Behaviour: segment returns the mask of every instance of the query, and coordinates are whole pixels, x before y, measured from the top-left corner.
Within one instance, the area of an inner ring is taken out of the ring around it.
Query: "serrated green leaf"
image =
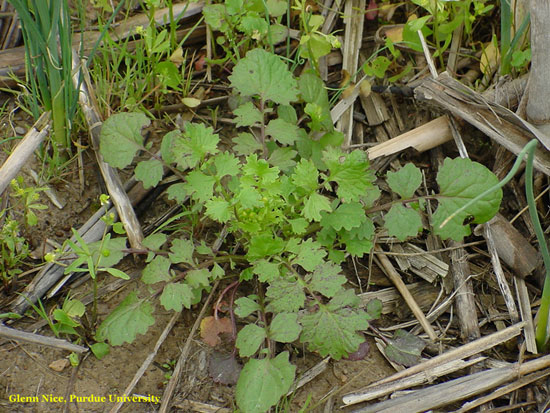
[[[276,358],[253,359],[249,360],[242,370],[237,384],[235,393],[237,404],[243,413],[263,413],[267,411],[278,402],[280,398],[288,392],[294,380],[296,367],[289,362],[289,353],[287,351],[280,353]]]
[[[216,221],[222,223],[226,222],[233,217],[233,210],[230,204],[226,200],[221,197],[214,197],[206,202],[206,215]]]
[[[167,240],[167,236],[165,234],[161,233],[155,233],[148,236],[143,239],[142,244],[145,247],[154,251],[158,251],[166,241]]]
[[[136,167],[134,171],[136,178],[142,182],[145,189],[156,186],[161,180],[163,175],[163,166],[161,162],[155,159],[150,159],[150,160],[139,162]]]
[[[193,292],[189,285],[181,283],[168,283],[164,288],[162,293],[160,297],[160,302],[166,310],[173,310],[177,312],[181,312],[184,307],[188,309],[191,308],[193,298],[194,298]]]
[[[426,342],[418,337],[404,330],[400,329],[395,332],[394,336],[384,350],[389,359],[406,367],[409,367],[418,363],[420,360],[421,353],[426,345]]]
[[[290,219],[289,222],[292,228],[292,232],[297,235],[302,235],[300,234],[306,233],[305,232],[309,225],[309,223],[306,219],[302,218],[298,218],[294,219]]]
[[[248,36],[256,40],[260,40],[263,36],[267,35],[268,25],[265,18],[247,14],[242,19],[239,25],[238,24],[238,29]]]
[[[239,133],[233,140],[234,144],[233,148],[237,154],[242,156],[246,156],[258,151],[262,151],[262,145],[256,140],[252,134],[248,133]]]
[[[278,179],[280,172],[279,168],[275,167],[270,167],[267,161],[263,159],[258,159],[257,154],[253,154],[246,157],[246,164],[242,167],[242,171],[245,176],[251,177],[264,185],[275,182]]]
[[[343,228],[348,231],[354,228],[360,227],[367,219],[365,212],[362,206],[359,202],[351,202],[349,203],[339,205],[336,209],[330,213],[323,213],[322,218],[320,223],[322,227],[330,227],[338,231],[339,231]]]
[[[168,199],[173,200],[180,203],[185,201],[188,195],[186,189],[186,184],[182,182],[171,185],[167,190],[167,193]]]
[[[262,200],[261,202],[262,197],[256,188],[249,186],[245,186],[238,192],[237,197],[238,201],[244,209],[249,209],[257,207],[262,207],[263,205]]]
[[[260,307],[257,301],[257,296],[249,296],[247,297],[242,297],[236,300],[235,301],[236,308],[235,309],[235,314],[240,317],[243,318],[247,317],[254,312],[260,310]]]
[[[357,332],[368,328],[367,314],[362,310],[356,308],[358,299],[353,290],[342,290],[326,305],[318,304],[319,308],[315,313],[307,313],[302,316],[301,321],[303,328],[300,341],[307,344],[310,351],[317,351],[323,357],[329,355],[337,360],[358,350],[359,345],[366,339]]]
[[[358,257],[362,257],[366,253],[370,252],[373,245],[373,241],[375,229],[373,223],[370,219],[368,219],[362,223],[360,227],[354,228],[350,231],[340,231],[340,240],[346,244],[346,250],[351,254]]]
[[[389,236],[394,236],[401,241],[403,241],[409,237],[415,237],[422,228],[422,221],[418,212],[410,208],[405,208],[402,204],[398,203],[393,205],[389,212],[384,217],[385,226],[388,230]]]
[[[267,289],[266,296],[269,299],[269,303],[265,309],[269,312],[277,313],[284,312],[296,312],[302,308],[305,302],[305,295],[302,287],[295,278],[289,277],[287,278],[280,278],[273,281]]]
[[[227,175],[234,176],[238,174],[240,170],[239,161],[234,155],[228,152],[224,152],[217,155],[214,159],[214,164],[216,168],[216,176],[220,179]]]
[[[191,240],[183,239],[174,239],[170,248],[169,258],[172,263],[184,263],[194,265],[193,255],[194,249],[194,245]]]
[[[254,262],[253,270],[254,274],[258,275],[259,281],[264,282],[271,282],[279,276],[279,264],[270,262],[264,259]]]
[[[502,190],[500,189],[494,191],[460,213],[452,219],[442,228],[439,227],[450,215],[475,197],[498,183],[497,177],[486,167],[469,159],[458,158],[453,160],[446,157],[443,165],[437,175],[437,180],[440,190],[438,199],[439,203],[437,210],[433,215],[433,228],[435,233],[445,239],[451,238],[456,241],[460,241],[471,233],[470,226],[462,224],[468,216],[473,216],[473,223],[480,224],[489,221],[498,211],[502,197]]]
[[[109,117],[102,125],[100,137],[100,151],[105,161],[114,167],[121,169],[129,165],[132,161],[138,150],[142,148],[143,144],[143,137],[141,133],[142,128],[148,126],[150,123],[149,119],[142,113],[119,113]]]
[[[236,127],[242,127],[251,126],[255,124],[263,122],[263,117],[260,111],[255,107],[253,103],[249,101],[243,104],[236,108],[233,112],[236,117]]]
[[[323,260],[326,255],[326,251],[322,249],[321,244],[311,239],[307,239],[299,245],[299,251],[297,257],[292,260],[292,265],[299,265],[307,271],[312,271],[320,265],[324,260]]]
[[[139,299],[136,292],[132,292],[117,306],[101,324],[97,331],[96,336],[98,341],[103,341],[106,339],[114,346],[120,345],[126,342],[131,344],[135,339],[137,334],[145,334],[150,326],[154,324],[153,309],[152,305],[147,300]]]
[[[398,194],[404,199],[412,198],[415,192],[419,187],[422,181],[422,174],[419,168],[411,163],[409,163],[396,172],[389,171],[386,176],[387,182],[391,189]]]
[[[290,343],[297,340],[302,330],[301,325],[297,322],[298,314],[294,313],[279,313],[272,320],[269,327],[269,338],[278,342],[286,343]]]
[[[321,211],[332,211],[330,203],[327,197],[316,192],[314,192],[308,196],[304,204],[304,207],[302,211],[302,215],[309,221],[321,221]]]
[[[199,269],[197,270],[192,270],[188,272],[185,279],[188,284],[195,289],[201,290],[209,287],[210,283],[210,272],[206,269]]]
[[[324,130],[331,131],[334,129],[330,113],[330,106],[328,98],[328,94],[324,83],[314,72],[306,72],[300,76],[298,83],[301,96],[306,103],[306,107],[305,111],[312,119],[312,123],[308,126],[314,130]]]
[[[296,166],[292,175],[291,174],[291,179],[294,185],[301,188],[305,189],[307,193],[312,193],[310,192],[316,191],[319,186],[318,177],[319,179],[319,173],[313,162],[310,160],[302,159]]]
[[[239,350],[239,355],[242,357],[249,357],[256,353],[259,348],[266,337],[266,333],[265,329],[256,325],[252,324],[248,324],[239,331],[235,345]]]
[[[214,30],[222,31],[223,32],[227,30],[228,26],[225,20],[225,8],[223,4],[216,4],[210,5],[211,4],[203,6],[203,14],[205,18],[205,22]]]
[[[347,280],[345,276],[341,274],[341,267],[331,262],[325,262],[317,266],[312,275],[310,284],[310,288],[320,293],[329,298],[331,298],[336,295],[336,293],[340,291]]]
[[[283,172],[287,171],[293,168],[296,164],[294,159],[298,153],[289,147],[277,147],[271,154],[268,159],[270,165],[278,167]]]
[[[173,135],[171,141],[170,149],[165,150],[170,153],[169,157],[173,159],[181,170],[195,168],[208,154],[215,155],[218,151],[217,147],[219,140],[219,136],[215,134],[212,128],[202,124],[188,123],[183,134]]]
[[[192,198],[202,203],[204,203],[210,199],[213,195],[213,187],[216,181],[213,176],[207,175],[202,172],[197,170],[194,170],[188,173],[184,187],[186,192],[191,195]]]
[[[287,105],[297,99],[297,84],[291,73],[284,62],[277,56],[262,49],[253,49],[247,53],[245,58],[241,59],[233,69],[233,73],[229,78],[233,87],[244,96],[258,96],[263,100],[272,100],[274,103]]]
[[[247,257],[250,261],[254,261],[266,257],[276,255],[283,251],[284,245],[284,241],[279,237],[268,234],[261,234],[252,237],[248,248]]]
[[[169,271],[171,263],[169,259],[163,256],[156,256],[144,269],[142,273],[142,281],[146,284],[152,284],[163,281],[169,281],[171,277]]]
[[[323,152],[323,160],[330,171],[329,180],[338,183],[337,193],[339,197],[344,203],[358,201],[373,186],[372,182],[374,179],[372,172],[368,169],[369,164],[364,151],[355,150],[349,154],[345,154],[338,148],[329,148]]]
[[[298,126],[287,122],[282,119],[277,118],[270,121],[265,130],[266,134],[274,139],[284,145],[293,145],[298,137]]]

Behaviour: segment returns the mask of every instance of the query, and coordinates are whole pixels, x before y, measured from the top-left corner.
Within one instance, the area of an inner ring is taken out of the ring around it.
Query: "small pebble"
[[[15,129],[15,133],[16,131],[17,135],[25,135],[27,132],[28,131],[24,128],[20,126],[16,126]]]

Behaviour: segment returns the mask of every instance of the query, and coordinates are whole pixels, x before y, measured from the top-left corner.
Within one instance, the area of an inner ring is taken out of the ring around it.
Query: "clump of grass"
[[[30,89],[29,103],[33,116],[37,119],[43,110],[52,111],[52,165],[60,166],[70,151],[70,134],[71,126],[77,107],[77,94],[72,82],[72,32],[70,18],[70,13],[67,0],[9,0],[19,15],[25,47],[26,71]]]

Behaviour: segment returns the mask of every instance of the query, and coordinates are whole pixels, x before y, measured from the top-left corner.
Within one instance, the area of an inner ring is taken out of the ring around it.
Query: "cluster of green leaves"
[[[433,38],[433,42],[436,48],[435,57],[442,56],[450,45],[453,33],[459,26],[464,25],[464,32],[467,36],[471,35],[474,23],[478,17],[485,15],[494,8],[494,4],[489,4],[484,0],[464,0],[449,2],[435,2],[428,0],[413,0],[413,2],[424,9],[428,14],[420,18],[409,21],[406,25],[403,32],[403,40],[410,47],[418,51],[422,51],[422,47],[417,32],[421,30],[425,38]]]
[[[237,385],[237,402],[244,412],[265,411],[287,392],[294,379],[295,367],[289,362],[289,353],[269,354],[267,342],[291,343],[298,340],[310,350],[339,359],[356,351],[364,339],[361,333],[380,312],[378,304],[362,308],[354,291],[345,287],[346,279],[340,266],[347,256],[361,257],[372,249],[375,230],[375,209],[369,210],[381,195],[364,151],[343,152],[340,147],[344,136],[333,128],[327,94],[322,81],[310,71],[296,79],[279,57],[262,49],[253,49],[235,67],[229,81],[241,100],[234,112],[237,126],[249,129],[234,137],[234,153],[220,150],[220,139],[213,129],[202,124],[188,123],[183,131],[173,130],[162,139],[161,155],[137,163],[135,174],[148,188],[161,182],[164,167],[170,167],[183,177],[183,181],[168,187],[168,196],[186,204],[189,213],[226,227],[232,239],[242,245],[242,254],[229,256],[234,263],[240,263],[240,282],[259,282],[266,294],[254,294],[237,299],[235,313],[248,324],[238,332],[236,344],[241,357],[249,357]],[[157,291],[164,308],[179,311],[198,303],[213,281],[225,275],[218,262],[227,261],[228,256],[218,256],[189,236],[172,239],[168,250],[162,248],[167,242],[166,234],[156,233],[145,239],[144,244],[150,251],[141,280],[147,284],[164,283]],[[441,226],[445,218],[496,182],[496,178],[483,166],[466,159],[447,159],[436,178],[440,186],[439,204],[433,218],[434,230],[444,238],[461,239],[471,231],[464,221],[468,216],[478,223],[485,222],[497,212],[502,193],[498,191],[488,195]],[[414,196],[421,183],[421,171],[412,164],[387,176],[388,185],[401,198],[394,201],[384,219],[384,230],[401,240],[418,235],[422,228],[423,198]],[[138,151],[148,151],[140,130],[150,122],[142,113],[121,113],[111,117],[103,125],[100,148],[106,162],[123,169],[132,163]],[[102,324],[97,335],[114,345],[132,341],[137,333],[144,333],[153,322],[151,298],[140,298],[132,292]],[[296,108],[302,109],[305,115],[299,123]]]
[[[159,103],[166,94],[176,92],[185,95],[189,94],[191,65],[186,65],[186,60],[182,53],[181,46],[191,34],[192,30],[183,39],[178,42],[176,36],[177,20],[173,20],[167,28],[158,28],[154,20],[156,9],[162,5],[160,1],[146,1],[150,23],[145,27],[141,26],[135,27],[135,34],[141,37],[142,43],[139,47],[130,48],[131,38],[121,41],[112,37],[106,29],[109,23],[103,23],[100,18],[100,26],[105,31],[102,44],[94,56],[94,64],[89,69],[97,89],[96,93],[99,98],[99,103],[107,109],[119,106],[131,111],[138,110],[147,110],[145,102],[152,98],[155,104]]]
[[[38,219],[34,211],[39,210],[46,209],[46,206],[38,202],[40,193],[44,188],[30,186],[26,186],[22,176],[17,177],[10,182],[12,208],[0,211],[0,221],[2,224],[0,231],[0,273],[2,281],[6,284],[15,276],[23,272],[21,268],[22,263],[28,258],[30,253],[28,244],[24,236],[21,235],[20,221],[23,221],[23,217],[9,218],[8,212],[15,212],[16,209],[23,211],[25,225],[28,227],[34,226],[38,223]]]
[[[212,30],[220,33],[215,40],[217,45],[221,46],[225,52],[225,56],[212,62],[221,64],[230,59],[235,63],[240,59],[242,53],[248,51],[252,44],[265,47],[274,45],[281,42],[287,38],[288,32],[287,27],[281,24],[282,16],[286,15],[288,7],[288,2],[281,0],[254,0],[250,1],[238,0],[226,0],[219,3],[206,5],[203,9],[203,14],[206,22]]]

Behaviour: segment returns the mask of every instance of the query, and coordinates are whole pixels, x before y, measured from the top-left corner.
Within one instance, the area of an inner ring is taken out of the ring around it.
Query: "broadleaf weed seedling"
[[[169,132],[162,138],[161,155],[138,163],[134,173],[147,187],[159,185],[164,167],[170,167],[183,180],[168,188],[169,197],[188,204],[186,211],[192,211],[202,225],[225,227],[233,244],[242,246],[237,252],[222,248],[217,254],[194,238],[196,233],[185,233],[171,240],[166,250],[167,236],[159,232],[143,240],[150,253],[141,280],[155,291],[142,299],[133,291],[101,324],[96,337],[116,345],[133,341],[137,333],[145,333],[154,320],[152,313],[156,300],[167,310],[181,311],[199,302],[203,293],[209,291],[214,280],[227,276],[221,264],[229,262],[239,275],[237,285],[249,283],[256,293],[238,298],[232,311],[245,325],[237,334],[235,345],[240,357],[248,360],[242,369],[236,388],[237,405],[244,412],[264,412],[286,394],[294,380],[296,368],[290,361],[288,351],[277,353],[275,343],[302,342],[309,350],[338,360],[354,352],[365,339],[362,333],[380,314],[380,301],[363,308],[353,290],[345,288],[346,280],[340,264],[348,257],[361,257],[371,251],[376,230],[374,217],[381,214],[383,225],[377,230],[401,240],[416,236],[424,229],[422,224],[426,198],[438,201],[431,225],[435,233],[446,239],[460,240],[471,233],[466,217],[477,223],[487,222],[498,210],[502,196],[499,189],[483,195],[481,202],[467,203],[499,181],[485,166],[467,159],[446,159],[437,176],[440,192],[435,195],[417,195],[423,178],[420,169],[411,164],[385,176],[389,187],[399,198],[387,204],[373,206],[381,194],[364,152],[357,150],[347,153],[341,150],[343,135],[333,129],[327,92],[321,79],[313,72],[307,72],[296,78],[278,56],[262,49],[253,49],[237,62],[229,79],[242,102],[233,112],[240,132],[233,140],[233,152],[220,150],[220,137],[205,124],[187,123],[184,129]],[[145,115],[137,113],[120,113],[111,117],[103,124],[99,147],[106,161],[120,169],[131,164],[138,151],[146,150],[141,130],[149,121]],[[451,219],[446,218],[460,208]]]

